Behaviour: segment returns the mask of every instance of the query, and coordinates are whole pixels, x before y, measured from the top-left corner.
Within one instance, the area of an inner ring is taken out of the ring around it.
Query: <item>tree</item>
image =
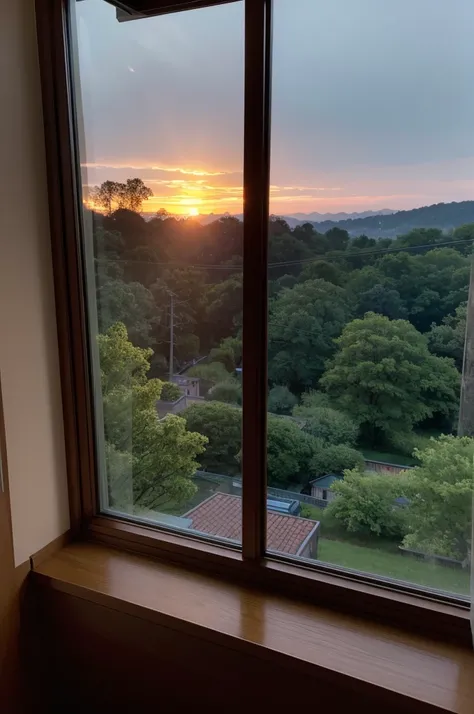
[[[346,249],[348,245],[350,240],[349,235],[347,231],[336,226],[327,231],[325,235],[328,241],[329,246],[329,250],[334,251],[340,250],[342,251]]]
[[[407,515],[408,532],[403,541],[404,547],[430,554],[445,556],[463,560],[470,556],[471,548],[472,499],[474,458],[474,439],[467,437],[458,437],[443,435],[436,439],[432,439],[429,448],[414,451],[421,464],[405,473],[404,494],[409,500]]]
[[[409,431],[417,423],[439,411],[452,416],[457,408],[460,376],[451,359],[433,356],[429,351],[426,340],[409,322],[402,320],[390,320],[384,316],[369,313],[362,319],[357,319],[349,323],[336,341],[338,349],[321,381],[321,385],[335,402],[359,424],[366,439],[373,444],[389,437],[392,432]]]
[[[212,286],[209,290],[207,295],[208,303],[206,314],[210,335],[215,344],[224,338],[236,332],[241,325],[242,317],[243,295],[243,280],[242,273],[236,273],[224,281]]]
[[[428,343],[431,352],[439,356],[444,356],[453,358],[459,370],[461,370],[463,358],[466,328],[466,304],[461,304],[456,309],[455,314],[446,316],[443,320],[441,325],[433,324],[429,333],[427,333]]]
[[[293,408],[297,403],[297,399],[295,395],[291,393],[287,387],[282,385],[276,385],[270,390],[268,398],[268,411],[277,414],[284,414],[288,415],[291,414]]]
[[[357,469],[361,470],[364,466],[364,460],[360,452],[345,444],[327,444],[322,441],[316,442],[318,446],[310,462],[310,473],[312,478],[331,473],[336,474],[341,474],[348,469]]]
[[[103,182],[100,186],[93,188],[91,194],[94,204],[103,209],[106,215],[110,215],[114,209],[126,209],[137,212],[140,211],[143,201],[149,199],[153,194],[152,190],[143,183],[142,179],[137,178],[127,179],[126,183],[107,181]]]
[[[196,377],[208,383],[212,386],[218,384],[216,383],[227,381],[231,376],[222,363],[223,362],[219,362],[214,362],[196,365],[187,370],[187,375],[191,377]]]
[[[163,382],[161,391],[160,398],[163,401],[173,402],[178,400],[182,395],[182,393],[178,385],[171,382]]]
[[[402,488],[400,480],[395,477],[363,474],[359,469],[345,471],[343,480],[333,484],[332,488],[337,497],[328,505],[327,512],[343,525],[350,532],[389,538],[402,538],[406,531],[406,518],[405,509],[397,504],[396,499],[401,496]]]
[[[242,358],[242,339],[231,336],[221,340],[219,347],[212,349],[209,354],[209,358],[211,362],[221,362],[229,372],[233,372],[240,363]]]
[[[187,431],[184,419],[175,415],[169,415],[159,421],[156,409],[156,402],[160,397],[163,384],[159,379],[146,379],[152,350],[137,348],[129,341],[125,326],[119,323],[114,325],[104,334],[98,336],[105,431],[108,485],[110,505],[127,511],[141,509],[156,509],[168,502],[180,503],[185,501],[195,493],[196,488],[192,480],[197,466],[196,457],[205,450],[206,439],[200,434]]]
[[[368,290],[360,294],[357,310],[357,314],[361,316],[368,312],[373,312],[387,316],[391,319],[407,318],[407,311],[398,291],[379,284],[377,284]]]
[[[233,475],[238,473],[240,469],[238,457],[241,447],[241,433],[242,411],[237,407],[217,401],[194,403],[182,412],[181,416],[185,419],[189,430],[198,432],[206,437],[208,441],[205,452],[200,457],[201,468],[219,473]]]
[[[342,288],[322,280],[309,280],[290,289],[283,289],[270,305],[269,326],[269,378],[271,382],[286,385],[293,392],[298,393],[314,385],[323,373],[325,361],[333,354],[335,347],[334,338],[338,337],[351,312],[346,293]]]
[[[295,407],[292,414],[303,422],[303,430],[326,444],[344,444],[352,446],[356,443],[358,435],[358,426],[349,416],[335,409],[328,407],[318,407],[308,406],[304,403]]]
[[[157,323],[156,306],[153,294],[138,282],[127,283],[120,279],[110,280],[104,281],[97,289],[97,305],[99,328],[101,332],[105,332],[113,325],[120,321],[126,326],[129,336],[134,342],[144,346],[153,345],[155,341],[152,334],[153,330]]]
[[[307,264],[304,268],[299,277],[299,281],[303,282],[307,280],[322,279],[327,281],[336,285],[341,285],[343,281],[343,272],[333,263],[323,260],[316,260]]]
[[[219,382],[210,388],[205,398],[212,401],[218,401],[227,403],[240,405],[242,401],[242,389],[240,383],[232,378],[225,381]]]
[[[267,472],[269,485],[287,485],[291,483],[299,483],[306,484],[310,479],[309,463],[316,447],[314,439],[300,429],[294,420],[269,414],[268,418],[267,439]]]

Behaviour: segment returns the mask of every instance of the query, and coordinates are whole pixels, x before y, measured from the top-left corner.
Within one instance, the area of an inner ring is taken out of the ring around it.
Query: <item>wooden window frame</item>
[[[303,563],[266,553],[266,416],[267,380],[267,236],[269,212],[271,46],[272,0],[243,0],[245,9],[244,186],[243,368],[243,426],[242,433],[243,509],[242,550],[217,544],[210,538],[180,534],[160,526],[153,527],[100,514],[90,367],[80,219],[79,186],[71,49],[73,44],[68,21],[69,0],[36,0],[37,29],[42,89],[50,217],[69,494],[71,533],[74,538],[90,540],[221,574],[226,577],[308,600],[330,608],[384,622],[423,634],[472,646],[468,602],[453,595],[426,591],[416,586],[309,561]],[[220,2],[179,3],[181,10]]]

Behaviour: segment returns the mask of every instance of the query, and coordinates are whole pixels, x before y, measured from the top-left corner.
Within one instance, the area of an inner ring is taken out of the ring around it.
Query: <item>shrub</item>
[[[396,498],[402,494],[402,480],[396,477],[364,474],[356,469],[346,472],[343,480],[332,485],[337,497],[331,502],[327,509],[329,516],[334,518],[338,521],[350,532],[375,535],[390,538],[402,538],[406,531],[405,521],[406,517],[406,510],[396,504]]]
[[[191,377],[197,377],[210,384],[210,385],[214,385],[225,380],[229,379],[230,375],[229,373],[221,362],[213,362],[211,363],[195,365],[187,371],[187,375]]]
[[[270,390],[268,398],[268,411],[277,414],[290,415],[297,402],[297,397],[285,386],[277,385]]]
[[[224,402],[227,403],[240,405],[242,400],[242,392],[241,385],[236,381],[232,379],[217,383],[209,390],[206,396],[207,400]]]
[[[318,447],[310,462],[310,469],[312,477],[317,477],[329,473],[333,473],[340,474],[347,469],[357,469],[362,470],[364,467],[364,460],[362,455],[356,450],[344,444],[334,445],[327,445],[320,441]]]

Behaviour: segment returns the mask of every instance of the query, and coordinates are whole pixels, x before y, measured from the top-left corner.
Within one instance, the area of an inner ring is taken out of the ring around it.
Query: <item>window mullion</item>
[[[267,384],[267,242],[269,207],[269,172],[271,49],[271,0],[246,0],[245,11],[245,108],[244,131],[244,228],[243,325],[243,416],[242,439],[243,517],[242,550],[245,559],[256,560],[264,556],[266,536],[266,446]]]

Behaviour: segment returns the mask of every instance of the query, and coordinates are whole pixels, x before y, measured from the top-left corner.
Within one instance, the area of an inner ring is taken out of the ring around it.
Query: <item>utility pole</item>
[[[469,291],[466,314],[466,327],[463,360],[458,430],[458,436],[465,436],[474,437],[474,270],[473,268],[474,264],[471,260],[471,266]]]
[[[174,369],[173,370],[174,354],[174,294],[170,291],[170,340],[169,363],[169,381],[171,382],[172,380]]]

